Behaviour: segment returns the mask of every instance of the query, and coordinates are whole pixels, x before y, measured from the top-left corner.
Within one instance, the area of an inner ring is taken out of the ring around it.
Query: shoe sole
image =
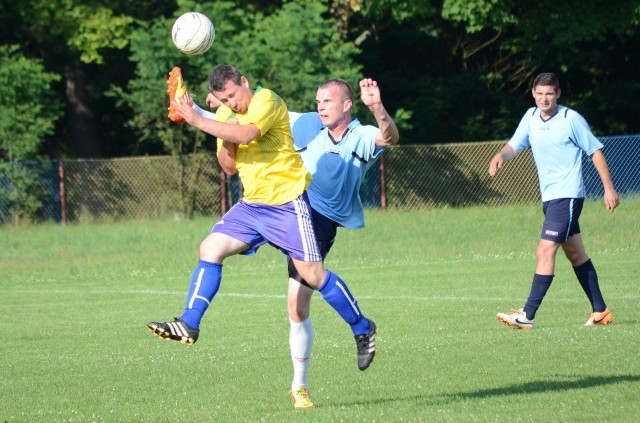
[[[174,340],[179,342],[184,345],[193,345],[196,341],[192,338],[185,337],[177,338],[172,338],[168,332],[161,328],[156,326],[151,325],[147,328],[151,331],[153,335],[163,340],[168,341]]]
[[[533,329],[533,326],[521,326],[504,317],[503,317],[499,315],[495,317],[497,318],[497,320],[503,323],[508,326],[516,328],[525,330],[529,330]]]
[[[180,101],[176,97],[177,92],[179,88],[180,90],[181,81],[185,91],[182,96],[186,101],[188,105],[192,101],[188,91],[184,85],[184,82],[182,78],[181,71],[176,71],[172,69],[169,73],[169,77],[167,80],[167,91],[169,95],[170,101],[169,107],[168,109],[169,113],[168,115],[169,119],[175,122],[183,122],[184,118],[177,114],[171,103],[172,99],[179,103]]]
[[[310,410],[315,408],[315,404],[313,404],[309,406],[297,406],[296,407],[295,402],[292,398],[292,400],[294,407],[295,410],[303,411]]]

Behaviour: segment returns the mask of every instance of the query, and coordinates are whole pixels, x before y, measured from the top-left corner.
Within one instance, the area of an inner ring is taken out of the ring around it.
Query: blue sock
[[[222,270],[222,263],[210,263],[199,259],[198,265],[192,275],[191,283],[185,304],[185,310],[180,319],[184,321],[193,328],[198,329],[202,318],[209,305],[219,288],[221,280]]]
[[[574,271],[578,280],[589,300],[592,306],[592,311],[597,312],[601,312],[606,309],[606,305],[600,290],[597,273],[590,259],[580,266],[574,267]]]
[[[534,274],[530,293],[526,303],[525,302],[524,311],[528,319],[533,320],[538,309],[552,282],[554,275],[544,275]]]
[[[358,306],[357,302],[353,297],[344,281],[338,276],[327,269],[327,275],[325,280],[318,290],[321,294],[324,300],[335,309],[345,322],[350,325],[354,335],[359,335],[368,333],[369,329],[369,321],[363,315]]]

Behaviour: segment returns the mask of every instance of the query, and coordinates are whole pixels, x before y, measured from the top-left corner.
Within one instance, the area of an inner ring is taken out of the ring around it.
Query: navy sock
[[[199,259],[198,265],[193,272],[190,287],[185,304],[185,310],[180,319],[184,321],[190,326],[197,329],[205,312],[208,308],[220,285],[222,272],[222,263],[210,263]]]
[[[589,300],[592,306],[592,311],[597,312],[601,312],[606,309],[606,305],[600,290],[597,273],[590,259],[581,265],[573,268],[576,276],[578,280]]]
[[[343,319],[347,323],[351,326],[352,331],[354,335],[358,335],[368,333],[369,329],[369,321],[363,315],[358,306],[357,302],[351,294],[345,282],[331,271],[327,270],[327,275],[325,280],[322,285],[318,289],[325,301],[334,308]]]
[[[544,275],[534,274],[534,275],[529,296],[524,307],[524,311],[528,319],[533,320],[537,311],[541,304],[552,282],[554,275]]]

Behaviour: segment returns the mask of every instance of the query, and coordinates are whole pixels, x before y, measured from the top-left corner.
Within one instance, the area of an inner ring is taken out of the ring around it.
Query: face
[[[560,96],[560,89],[556,90],[553,86],[543,85],[536,85],[532,90],[532,94],[535,100],[536,105],[544,115],[549,116],[554,114],[557,110],[557,102]]]
[[[247,79],[243,76],[239,85],[232,81],[228,81],[226,82],[222,91],[212,91],[212,94],[218,99],[220,103],[225,105],[237,113],[244,113],[248,110],[248,106],[253,96],[253,92],[249,87]]]
[[[352,105],[352,101],[344,99],[344,98],[338,85],[330,85],[326,87],[318,89],[316,97],[317,109],[324,127],[331,129],[337,126],[346,119],[350,118],[350,112]]]

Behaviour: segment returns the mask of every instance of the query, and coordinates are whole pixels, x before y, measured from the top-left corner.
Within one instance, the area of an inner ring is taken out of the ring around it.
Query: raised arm
[[[259,130],[254,124],[240,125],[236,123],[219,122],[215,120],[205,118],[199,115],[193,108],[188,105],[181,103],[171,102],[179,115],[183,117],[188,124],[216,137],[221,138],[228,142],[235,144],[248,144],[261,135]]]
[[[377,147],[385,147],[397,144],[399,140],[399,132],[395,123],[384,107],[381,99],[380,90],[376,81],[370,78],[364,78],[359,83],[361,91],[361,100],[369,109],[372,113],[377,123],[380,132],[376,138],[375,142]]]

